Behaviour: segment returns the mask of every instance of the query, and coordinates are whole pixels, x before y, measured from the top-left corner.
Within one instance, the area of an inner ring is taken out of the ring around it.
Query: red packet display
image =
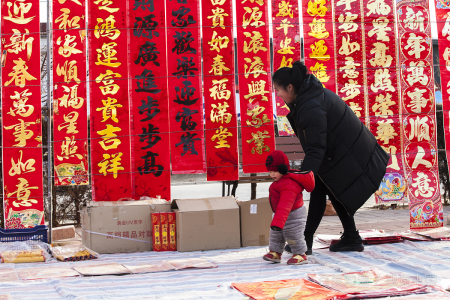
[[[168,218],[168,214],[166,213],[160,213],[160,221],[161,227],[160,225],[161,231],[161,246],[162,250],[160,251],[169,251],[169,246],[168,231],[169,223]]]
[[[168,212],[169,231],[169,251],[177,251],[176,234],[176,213],[172,212],[170,212],[169,214]]]
[[[151,214],[152,226],[152,241],[153,251],[162,251],[161,234],[161,228],[160,213],[153,213]]]

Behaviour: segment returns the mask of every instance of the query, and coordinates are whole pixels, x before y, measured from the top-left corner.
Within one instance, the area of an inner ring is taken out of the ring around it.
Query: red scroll
[[[273,117],[272,92],[270,70],[269,43],[268,0],[249,1],[237,1],[236,5],[238,58],[239,74],[239,89],[240,101],[243,169],[244,173],[266,172],[265,161],[268,154],[275,149]]]
[[[329,90],[336,92],[335,65],[333,30],[332,6],[330,0],[302,0],[302,10],[304,38],[304,46],[305,64],[311,73],[315,75],[323,84]],[[358,2],[352,5],[358,5]]]
[[[90,54],[89,58],[90,72],[90,96],[91,162],[93,193],[93,201],[116,201],[122,198],[131,198],[132,193],[131,176],[129,104],[127,58],[128,37],[126,17],[128,10],[128,1],[89,0],[89,44]]]
[[[167,33],[168,73],[169,78],[170,136],[172,173],[204,173],[206,168],[204,149],[203,112],[201,84],[201,56],[199,6],[200,0],[174,0],[166,1]]]
[[[43,173],[42,158],[40,67],[40,39],[39,0],[11,0],[2,2],[2,24],[1,28],[2,48],[2,117],[3,161],[4,207],[5,229],[33,227],[44,223]]]
[[[53,100],[53,121],[54,157],[55,185],[89,185],[88,166],[88,142],[86,84],[86,57],[85,44],[86,40],[85,15],[85,0],[67,1],[63,3],[59,0],[53,0]]]
[[[299,60],[301,55],[300,48],[300,27],[298,22],[299,14],[297,1],[273,0],[272,3],[273,40],[273,70],[275,71],[282,67],[292,67],[292,63]],[[291,136],[295,134],[285,116],[289,113],[289,109],[282,99],[276,96],[276,111],[278,132],[279,136]]]
[[[233,21],[232,0],[213,0],[202,2],[203,37],[204,93],[205,102],[206,136],[207,181],[238,180],[238,137],[235,95]]]
[[[428,5],[428,1],[399,1],[397,5],[397,11],[399,28],[401,77],[402,84],[401,88],[404,111],[402,126],[405,143],[405,165],[408,175],[408,194],[410,202],[410,228],[417,228],[438,227],[443,225],[443,211],[440,196],[436,144],[436,130],[434,94],[434,83],[432,53],[431,32]]]
[[[132,163],[133,193],[133,199],[139,199],[144,196],[153,197],[160,196],[164,199],[170,199],[170,169],[169,118],[167,84],[167,76],[165,22],[165,12],[164,1],[147,2],[143,1],[135,1],[129,11],[129,23],[132,28],[129,35],[130,43],[129,75],[132,100],[132,149],[134,158]]]

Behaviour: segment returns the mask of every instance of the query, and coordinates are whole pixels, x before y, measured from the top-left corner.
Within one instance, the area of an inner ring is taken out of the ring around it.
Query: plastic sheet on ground
[[[85,276],[92,276],[111,275],[128,274],[132,272],[120,264],[116,263],[103,263],[101,264],[95,264],[75,266],[72,268],[81,274]]]
[[[137,264],[123,264],[123,266],[130,270],[133,274],[150,273],[159,272],[163,272],[167,271],[176,270],[177,269],[166,261],[164,261],[154,264],[143,263]]]
[[[10,242],[0,243],[0,255],[2,263],[24,263],[45,262],[49,260],[51,256],[48,252],[49,245],[41,242],[33,241],[23,241],[21,242]]]
[[[441,228],[436,228],[423,231],[417,231],[416,233],[420,235],[428,237],[434,239],[446,240],[450,240],[450,228],[444,227],[439,227]]]
[[[190,259],[186,259],[170,260],[166,262],[168,263],[178,270],[180,269],[195,268],[203,269],[210,268],[215,268],[218,266],[217,265],[207,261],[207,260],[197,258],[194,258]]]
[[[38,267],[19,269],[17,272],[20,279],[23,280],[51,279],[68,277],[72,277],[81,276],[78,272],[71,268],[67,267],[44,267],[46,268]]]

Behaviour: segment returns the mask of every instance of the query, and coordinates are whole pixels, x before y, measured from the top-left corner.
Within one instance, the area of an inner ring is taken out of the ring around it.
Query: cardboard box
[[[176,209],[176,220],[177,250],[181,252],[224,249],[240,248],[240,239],[239,208],[233,196],[222,198],[190,199],[177,199],[172,201],[172,209]]]
[[[75,227],[72,225],[68,225],[70,226],[64,226],[60,227],[52,228],[52,240],[55,241],[73,238],[75,238],[76,234]]]
[[[162,236],[161,243],[162,251],[169,251],[169,235],[168,229],[169,225],[168,214],[166,213],[160,213],[161,229],[161,238]]]
[[[90,202],[87,206],[82,209],[81,214],[83,230],[82,237],[82,241],[83,245],[99,253],[118,253],[148,251],[152,251],[152,232],[151,213],[156,212],[170,212],[170,203],[162,204],[152,204],[151,200],[145,200],[141,201],[94,202]]]
[[[162,250],[161,239],[161,213],[153,213],[151,214],[152,226],[152,243],[153,251],[158,251],[158,252]]]
[[[264,246],[269,245],[270,225],[272,221],[272,216],[273,212],[270,205],[269,198],[261,198],[248,201],[236,202],[240,208],[241,237],[241,243],[242,247],[253,246]]]
[[[170,234],[169,239],[169,251],[177,251],[176,232],[176,213],[172,212],[170,212],[169,214],[168,212],[169,226],[169,230]]]

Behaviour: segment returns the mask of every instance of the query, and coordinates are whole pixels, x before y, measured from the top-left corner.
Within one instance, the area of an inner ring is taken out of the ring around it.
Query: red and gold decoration
[[[204,69],[203,84],[205,104],[206,136],[207,181],[218,181],[237,180],[239,176],[238,171],[238,138],[235,90],[235,80],[233,26],[233,19],[232,0],[214,0],[202,2],[203,38],[203,63]]]
[[[403,107],[404,111],[401,122],[404,141],[404,163],[407,171],[408,193],[410,208],[410,225],[411,229],[443,226],[442,214],[443,210],[441,200],[437,159],[435,105],[434,101],[434,86],[431,29],[428,6],[428,1],[403,1],[397,3],[398,36],[400,41],[400,59],[401,88]]]
[[[2,20],[1,32],[2,42],[2,131],[3,153],[3,184],[5,229],[33,227],[44,223],[44,214],[42,148],[41,111],[40,44],[39,0],[8,0],[2,2],[1,10]]]
[[[85,13],[86,5],[85,0],[69,1],[53,0],[53,71],[53,117],[54,163],[55,185],[89,185],[87,110],[86,67],[86,29],[85,25],[86,21]]]
[[[155,197],[160,196],[164,199],[170,199],[170,185],[171,181],[170,166],[169,104],[168,100],[165,22],[165,12],[164,1],[154,2],[136,1],[129,9],[129,23],[132,28],[129,32],[130,46],[129,72],[131,97],[132,139],[132,167],[133,199],[139,199],[143,197]]]
[[[128,27],[126,15],[128,11],[128,1],[111,1],[89,0],[89,36],[90,102],[91,158],[91,163],[93,194],[93,201],[115,201],[125,198],[131,198],[132,194],[131,167],[130,120],[128,82]],[[78,74],[72,68],[72,75]]]
[[[300,48],[300,29],[299,20],[298,1],[287,0],[272,0],[272,8],[273,52],[273,70],[275,71],[282,67],[292,67],[293,62],[300,60],[301,53]],[[288,108],[284,101],[276,95],[276,110],[278,134],[280,136],[293,136],[294,132],[289,123],[286,117],[289,112]]]
[[[275,137],[273,120],[272,87],[270,69],[270,52],[269,29],[268,0],[257,0],[255,1],[240,1],[236,2],[238,64],[239,72],[239,91],[241,119],[242,153],[243,169],[244,173],[266,172],[265,161],[268,154],[275,149]]]
[[[335,49],[333,21],[333,11],[332,0],[302,0],[302,10],[304,38],[304,61],[309,71],[317,77],[327,89],[336,92],[336,77],[335,72],[336,68],[335,61]],[[358,2],[348,4],[352,7],[358,5]],[[347,14],[344,13],[344,21]],[[345,22],[349,24],[350,20]]]
[[[168,72],[169,80],[170,133],[172,173],[206,173],[206,165],[204,147],[203,110],[201,75],[200,13],[200,0],[175,0],[166,2],[167,33]]]

